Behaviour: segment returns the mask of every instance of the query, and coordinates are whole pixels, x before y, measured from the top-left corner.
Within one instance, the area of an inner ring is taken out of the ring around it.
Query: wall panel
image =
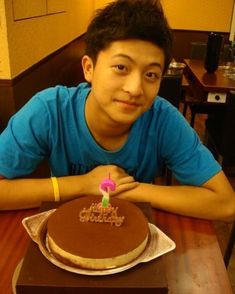
[[[230,23],[232,14],[233,0],[223,0],[225,1],[217,0],[179,0],[175,1],[169,0],[161,0],[163,6],[167,17],[170,24],[173,29],[179,29],[209,31],[229,32],[230,28]]]

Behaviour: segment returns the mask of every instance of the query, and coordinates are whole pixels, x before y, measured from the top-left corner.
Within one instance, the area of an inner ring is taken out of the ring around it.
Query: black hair
[[[110,44],[112,42],[120,40],[134,39],[138,39],[151,42],[159,47],[163,50],[165,57],[165,64],[164,69],[166,70],[172,58],[172,44],[173,40],[171,31],[165,16],[161,5],[158,0],[117,0],[106,5],[103,9],[97,10],[95,15],[88,27],[85,37],[86,47],[86,54],[91,57],[94,63],[96,63],[97,57],[100,51],[106,49]]]

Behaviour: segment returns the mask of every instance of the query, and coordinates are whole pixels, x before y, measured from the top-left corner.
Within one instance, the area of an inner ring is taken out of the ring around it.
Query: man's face
[[[99,53],[95,67],[88,55],[83,58],[83,67],[86,80],[92,84],[91,92],[88,98],[88,104],[95,115],[99,113],[99,117],[107,119],[119,124],[130,125],[142,114],[150,108],[158,92],[164,67],[164,55],[163,50],[150,42],[132,39],[134,40],[115,41],[107,48]]]

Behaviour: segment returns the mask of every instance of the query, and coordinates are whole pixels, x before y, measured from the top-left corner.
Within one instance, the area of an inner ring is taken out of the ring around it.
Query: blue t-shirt
[[[201,185],[221,170],[220,166],[209,151],[200,141],[196,133],[189,125],[179,111],[163,98],[157,97],[150,109],[138,118],[131,128],[127,141],[120,149],[113,151],[107,151],[97,144],[87,126],[85,116],[85,104],[90,88],[87,83],[83,83],[76,87],[69,88],[61,86],[47,89],[37,94],[17,113],[11,118],[7,127],[0,136],[0,174],[8,178],[20,177],[31,173],[42,159],[47,158],[50,164],[52,174],[57,177],[61,176],[83,174],[100,165],[114,164],[123,168],[138,181],[150,183],[161,173],[162,167],[166,164],[180,182],[184,184]],[[96,117],[97,123],[100,117]]]

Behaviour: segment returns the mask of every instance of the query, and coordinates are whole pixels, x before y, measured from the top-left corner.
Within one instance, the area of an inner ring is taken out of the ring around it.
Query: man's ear
[[[87,82],[91,83],[93,75],[93,71],[94,67],[93,66],[93,62],[91,58],[87,55],[84,55],[82,59],[82,65],[84,76]]]

